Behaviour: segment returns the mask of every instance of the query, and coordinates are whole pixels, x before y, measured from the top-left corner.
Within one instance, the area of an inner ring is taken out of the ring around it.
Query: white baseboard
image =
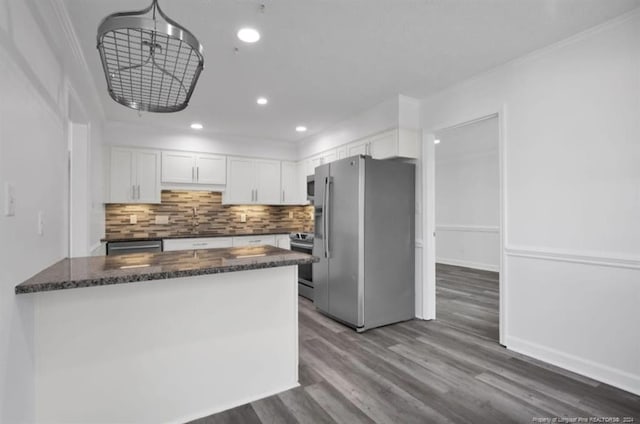
[[[439,263],[447,265],[459,266],[464,267],[488,271],[499,272],[499,266],[497,265],[488,264],[469,261],[455,259],[445,258],[436,258],[436,263]]]
[[[505,343],[507,348],[514,351],[560,367],[576,373],[613,386],[640,396],[640,376],[636,375],[582,358],[577,356],[515,337],[506,335]]]
[[[264,398],[269,397],[300,386],[300,384],[296,382],[296,383],[258,395],[245,398],[229,404],[215,407],[209,410],[201,411],[195,414],[178,418],[174,420],[170,421],[170,423],[177,423],[175,424],[190,422],[214,414],[259,400]]]

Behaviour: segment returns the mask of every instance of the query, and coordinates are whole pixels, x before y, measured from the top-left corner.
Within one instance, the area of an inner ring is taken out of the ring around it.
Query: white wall
[[[50,31],[57,14],[49,1],[0,0],[0,187],[9,182],[15,186],[16,202],[16,214],[10,217],[4,215],[5,199],[0,195],[0,422],[13,423],[34,422],[35,416],[34,311],[31,296],[14,296],[14,286],[67,255],[68,248],[67,159],[68,88],[75,86],[77,90],[82,90],[86,81],[78,83],[76,79],[77,66],[69,60],[69,54],[62,48],[69,48],[62,39],[64,31]],[[37,234],[37,219],[39,211],[44,215],[44,231],[42,235]],[[91,176],[85,175],[91,183]]]
[[[132,146],[146,148],[189,151],[270,158],[285,160],[296,160],[296,145],[292,143],[272,140],[255,139],[245,137],[225,135],[216,135],[205,131],[187,130],[183,132],[155,126],[143,125],[135,125],[124,123],[107,123],[104,128],[104,143],[109,145]]]
[[[640,300],[640,119],[640,9],[632,13],[425,99],[422,104],[422,123],[424,128],[433,130],[503,111],[501,128],[504,144],[505,235],[504,284],[505,343],[508,347],[640,394],[640,316],[637,309]]]
[[[398,127],[400,106],[399,96],[395,96],[375,106],[346,119],[327,129],[300,142],[298,149],[298,158],[302,159],[332,148],[342,145],[391,128]]]
[[[493,271],[498,271],[500,246],[499,227],[499,163],[498,151],[499,130],[497,117],[487,119],[462,126],[440,131],[435,136],[441,141],[435,148],[435,176],[436,250],[436,259],[438,263],[462,266]]]

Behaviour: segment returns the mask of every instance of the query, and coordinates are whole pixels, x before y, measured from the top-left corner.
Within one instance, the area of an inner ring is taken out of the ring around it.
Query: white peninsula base
[[[178,423],[205,416],[298,386],[297,266],[278,267],[181,278],[38,293],[33,300],[36,305],[36,387],[38,402],[37,413],[38,423]]]

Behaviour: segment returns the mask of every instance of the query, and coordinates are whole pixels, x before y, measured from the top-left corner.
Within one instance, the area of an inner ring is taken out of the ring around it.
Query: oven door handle
[[[292,241],[290,243],[292,247],[296,247],[307,250],[312,251],[313,249],[313,245],[311,244],[299,243]]]

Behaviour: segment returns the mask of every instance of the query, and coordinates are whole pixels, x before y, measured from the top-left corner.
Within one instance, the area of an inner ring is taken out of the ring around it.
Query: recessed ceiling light
[[[303,132],[307,131],[307,127],[303,126],[297,126],[296,129],[297,132]]]
[[[440,142],[440,140],[439,139],[435,139],[434,142],[434,144],[439,144]]]
[[[203,129],[203,125],[200,123],[192,123],[190,126],[191,128],[195,130],[199,130]]]
[[[256,42],[260,39],[260,35],[258,31],[252,28],[241,28],[237,33],[237,37],[242,41],[248,43],[252,43]]]
[[[268,99],[264,97],[259,97],[258,99],[257,97],[256,103],[260,105],[266,105],[268,103]]]

